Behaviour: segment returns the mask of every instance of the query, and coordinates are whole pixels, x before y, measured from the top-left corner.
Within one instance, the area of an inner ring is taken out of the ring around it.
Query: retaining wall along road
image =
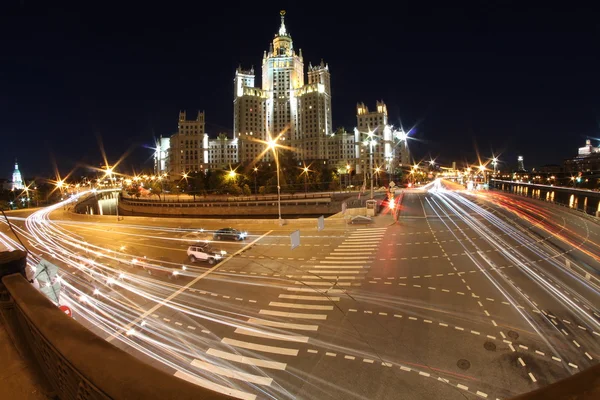
[[[22,356],[39,370],[46,384],[50,386],[47,394],[64,400],[135,399],[153,400],[176,399],[200,400],[205,399],[231,399],[231,397],[216,393],[182,380],[146,364],[95,335],[56,307],[50,300],[25,279],[21,273],[2,276],[2,271],[9,272],[0,264],[0,313],[4,324]]]

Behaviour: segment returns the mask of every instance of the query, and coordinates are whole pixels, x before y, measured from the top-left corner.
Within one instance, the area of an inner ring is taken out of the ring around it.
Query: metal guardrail
[[[180,204],[185,203],[229,203],[244,202],[277,201],[278,197],[277,195],[269,196],[259,195],[261,196],[244,196],[220,197],[210,196],[206,198],[201,195],[197,195],[195,200],[193,199],[161,199],[147,198],[143,199],[126,195],[121,195],[121,199],[129,202],[133,201],[137,202],[160,203],[176,203]],[[281,195],[281,200],[322,199],[329,198],[330,200],[333,196],[329,193],[317,193],[313,194],[305,194],[285,195]]]
[[[150,366],[92,333],[56,307],[51,301],[24,278],[24,272],[2,276],[8,270],[0,263],[0,315],[9,334],[22,357],[37,373],[41,385],[40,389],[48,396],[65,400],[141,399],[153,400],[176,399],[196,400],[201,399],[228,400],[232,398],[195,385]]]

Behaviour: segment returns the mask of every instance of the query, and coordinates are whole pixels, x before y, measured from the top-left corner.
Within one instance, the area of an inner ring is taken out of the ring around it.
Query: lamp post
[[[255,197],[258,193],[257,192],[257,176],[258,168],[256,167],[253,168],[254,176],[254,181]]]
[[[304,166],[302,174],[304,174],[305,193],[305,197],[307,193],[308,176],[309,168]]]
[[[268,149],[272,150],[275,159],[276,165],[277,186],[278,200],[278,206],[279,226],[283,225],[282,221],[281,212],[281,195],[280,188],[281,190],[280,183],[280,169],[278,157],[277,146],[278,148],[277,142],[273,138],[269,137],[268,143]]]
[[[351,184],[351,167],[348,163],[346,166],[347,179],[346,190]]]
[[[379,187],[379,181],[378,183],[379,177],[379,175],[381,171],[381,169],[382,168],[378,167],[375,169],[376,175],[376,186]]]
[[[374,132],[372,131],[367,132],[368,137],[363,144],[367,145],[369,147],[370,165],[370,183],[371,187],[370,194],[370,199],[374,199],[374,191],[373,168],[373,146],[377,143],[375,139],[374,138]]]

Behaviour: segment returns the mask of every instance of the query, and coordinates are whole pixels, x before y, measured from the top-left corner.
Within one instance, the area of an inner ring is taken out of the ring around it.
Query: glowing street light
[[[375,170],[376,174],[376,186],[379,186],[378,180],[380,172],[381,172],[381,168],[379,167],[378,166]]]
[[[308,178],[309,168],[305,166],[302,173],[304,175],[305,191],[305,196],[307,193],[307,182]]]
[[[254,181],[255,195],[257,195],[258,194],[257,189],[257,176],[258,168],[256,167],[253,168],[254,176]]]
[[[373,146],[377,144],[377,142],[374,137],[374,131],[369,130],[367,133],[368,138],[363,142],[365,146],[369,146],[370,163],[370,167],[371,175],[370,179],[371,183],[370,197],[371,201],[374,197],[374,191],[373,170],[374,170],[373,163]]]

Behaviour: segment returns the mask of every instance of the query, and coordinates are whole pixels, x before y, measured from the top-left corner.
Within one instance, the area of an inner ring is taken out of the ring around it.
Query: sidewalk
[[[41,391],[30,368],[21,358],[14,346],[2,322],[0,320],[0,399],[39,400],[48,399]]]

